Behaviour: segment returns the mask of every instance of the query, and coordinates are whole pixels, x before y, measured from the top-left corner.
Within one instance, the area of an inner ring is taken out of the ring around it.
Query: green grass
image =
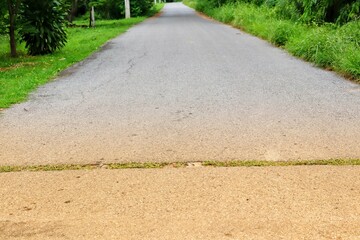
[[[148,15],[149,17],[154,15],[160,12],[165,5],[165,3],[159,3],[155,5],[154,5],[152,9],[151,9],[149,14]]]
[[[190,7],[195,9],[197,7],[198,3],[196,0],[183,0],[182,2],[186,5]]]
[[[73,170],[90,170],[98,168],[96,165],[67,165],[63,164],[65,165],[48,165],[28,166],[0,166],[0,173],[11,172],[19,172],[28,171],[32,172],[45,171],[54,171]]]
[[[29,93],[41,85],[56,77],[59,72],[84,59],[97,50],[106,42],[124,32],[135,24],[142,22],[146,17],[140,17],[124,20],[98,20],[96,23],[96,28],[68,28],[68,42],[66,46],[53,54],[41,56],[31,56],[27,55],[23,44],[18,45],[19,58],[9,58],[9,42],[7,36],[0,35],[0,109],[9,107],[13,104],[18,103],[27,99]],[[150,14],[154,14],[160,11],[164,4],[157,4]],[[87,25],[89,21],[78,21],[74,24],[81,25]]]
[[[220,167],[261,167],[278,166],[276,167],[283,166],[305,166],[314,165],[318,166],[327,165],[337,166],[354,165],[360,165],[360,159],[331,159],[329,160],[309,160],[287,161],[255,161],[257,160],[251,161],[227,161],[223,162],[217,161],[207,161],[202,163],[203,166]]]
[[[81,165],[73,164],[48,165],[26,166],[0,166],[0,173],[13,172],[23,172],[54,171],[77,170],[93,170],[103,168],[112,170],[127,169],[162,169],[166,167],[175,168],[193,167],[195,165],[190,162],[146,162],[142,163],[138,162],[131,162],[127,163],[94,164],[85,164]],[[360,159],[331,159],[329,160],[309,160],[287,161],[224,161],[211,161],[197,162],[197,166],[202,167],[276,167],[299,166],[322,166],[326,165],[335,166],[360,166]]]
[[[331,24],[325,24],[320,26],[312,25],[308,25],[295,20],[285,19],[279,16],[276,8],[270,8],[265,5],[260,6],[244,3],[226,4],[218,8],[211,8],[205,4],[203,0],[185,0],[184,3],[196,9],[221,22],[228,23],[245,31],[269,41],[270,42],[285,49],[295,56],[302,58],[324,68],[334,70],[360,83],[360,20],[350,22],[342,26]]]
[[[70,28],[67,30],[68,34],[68,43],[63,49],[50,55],[38,56],[29,56],[25,54],[25,50],[23,44],[18,47],[20,56],[17,58],[10,58],[8,54],[8,40],[6,36],[0,37],[0,108],[4,108],[8,107],[12,104],[25,100],[30,92],[40,85],[45,83],[56,76],[61,71],[73,64],[82,60],[98,49],[108,40],[122,33],[135,24],[144,20],[144,18],[134,18],[129,20],[125,20],[97,21],[97,28]],[[77,22],[77,24],[87,24],[84,22]]]
[[[142,162],[144,163],[138,162],[131,162],[127,163],[121,163],[99,164],[67,164],[49,165],[15,166],[0,166],[0,173],[11,172],[22,172],[27,171],[27,172],[50,171],[55,171],[76,170],[91,170],[103,168],[114,170],[117,169],[160,169],[166,167],[179,168],[186,167],[188,163],[178,162]]]
[[[133,162],[129,163],[122,163],[110,164],[108,165],[108,169],[126,169],[143,168],[148,169],[157,168],[172,167],[176,168],[185,167],[186,165],[186,163],[174,162],[175,163],[161,162],[148,162],[140,163],[136,162]]]

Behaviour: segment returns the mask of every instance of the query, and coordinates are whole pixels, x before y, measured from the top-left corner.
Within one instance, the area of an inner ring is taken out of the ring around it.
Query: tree
[[[77,13],[78,5],[78,0],[72,0],[71,3],[71,7],[68,19],[71,24],[74,19]]]
[[[67,36],[65,28],[67,12],[63,3],[57,0],[23,0],[23,5],[21,13],[21,28],[18,30],[22,41],[26,42],[26,47],[30,55],[38,55],[51,53],[63,47],[67,41]]]
[[[9,16],[8,15],[9,21],[9,27],[10,45],[10,49],[11,53],[10,53],[12,57],[16,57],[17,53],[16,46],[16,41],[15,32],[16,28],[15,23],[16,23],[16,19],[21,1],[22,0],[7,0],[7,5]]]
[[[7,21],[6,19],[7,15],[7,5],[5,1],[0,1],[0,35],[6,33],[6,29]]]
[[[101,7],[105,5],[106,4],[106,0],[90,0],[89,3],[90,16],[89,21],[89,27],[94,27],[95,25],[95,10],[94,12],[95,7]]]

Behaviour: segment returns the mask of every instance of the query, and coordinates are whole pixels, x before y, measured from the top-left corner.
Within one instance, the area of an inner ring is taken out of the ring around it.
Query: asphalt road
[[[0,119],[0,165],[149,161],[183,161],[244,159],[273,160],[345,158],[360,158],[360,87],[330,72],[322,70],[295,58],[263,41],[231,27],[200,17],[192,10],[179,3],[166,5],[162,15],[148,20],[108,43],[102,50],[80,64],[62,73],[60,77],[33,93],[30,100],[2,112]]]

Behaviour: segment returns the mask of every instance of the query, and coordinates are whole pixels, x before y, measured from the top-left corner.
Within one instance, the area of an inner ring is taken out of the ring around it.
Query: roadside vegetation
[[[109,40],[124,32],[132,26],[155,14],[160,11],[164,4],[154,5],[152,0],[148,0],[146,5],[141,0],[132,0],[132,19],[123,19],[123,1],[108,0],[88,1],[77,0],[55,1],[51,0],[43,1],[35,0],[6,0],[13,2],[16,12],[13,37],[10,33],[10,15],[5,2],[0,3],[0,109],[9,107],[13,104],[26,100],[29,93],[37,87],[56,77],[59,72],[84,59],[99,48]],[[37,29],[33,26],[40,26],[39,20],[34,12],[37,5],[43,8],[40,3],[50,4],[52,1],[55,5],[55,12],[51,12],[48,19],[52,24]],[[95,27],[89,27],[90,8],[93,4],[98,7],[95,16],[96,22]],[[13,47],[11,37],[16,38]],[[43,33],[48,30],[49,36]],[[32,1],[36,4],[29,6],[29,5]],[[58,29],[53,32],[52,28]],[[20,4],[16,5],[16,1]]]
[[[26,171],[30,172],[47,171],[57,171],[80,170],[111,169],[109,170],[132,169],[152,169],[175,168],[217,167],[278,167],[301,166],[360,166],[360,159],[330,159],[328,160],[309,160],[287,161],[246,161],[214,161],[192,162],[135,162],[121,163],[99,164],[85,164],[81,165],[77,164],[42,165],[24,166],[0,166],[0,173],[13,172],[22,172]]]
[[[314,63],[318,66],[331,70],[336,71],[360,83],[360,1],[356,0],[341,0],[337,1],[325,0],[303,0],[305,1],[296,0],[184,0],[184,3],[209,16],[219,21],[230,24],[245,31],[269,41],[275,45],[280,46],[288,51],[293,55]]]

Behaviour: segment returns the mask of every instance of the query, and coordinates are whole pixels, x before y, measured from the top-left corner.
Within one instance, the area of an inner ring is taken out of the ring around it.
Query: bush
[[[273,28],[273,14],[274,14],[272,10],[263,6],[262,7],[258,7],[255,5],[243,3],[239,3],[236,7],[234,21],[233,20],[234,25],[247,31],[251,33],[261,37],[268,40]]]
[[[344,40],[345,41],[348,43],[353,43],[358,47],[360,48],[360,20],[356,21],[350,22],[340,27],[338,32]]]
[[[350,22],[340,27],[337,32],[337,36],[340,41],[344,43],[346,47],[342,47],[340,54],[336,60],[337,60],[335,65],[336,69],[344,71],[349,73],[353,75],[358,78],[360,78],[360,20],[356,21]]]
[[[320,66],[325,67],[331,67],[337,57],[336,55],[340,52],[340,45],[336,35],[336,31],[330,26],[323,27],[316,27],[308,31],[303,33],[297,37],[293,38],[286,44],[286,48],[292,53],[296,56],[298,56],[315,63]]]
[[[217,11],[214,12],[214,16],[213,17],[218,20],[227,23],[231,23],[234,19],[234,10],[235,8],[233,4],[227,4],[222,7]]]
[[[130,1],[130,5],[131,17],[149,16],[147,15],[151,14],[151,10],[154,4],[154,1],[152,0],[132,0]],[[126,16],[125,15],[125,10],[124,1],[119,1],[121,2],[117,2],[117,5],[121,14],[122,17]]]
[[[60,1],[54,0],[41,1],[35,0],[23,0],[23,7],[21,13],[21,28],[18,30],[22,41],[26,42],[26,47],[30,55],[39,55],[51,53],[61,48],[66,44],[67,36],[65,29],[66,18],[67,14]]]
[[[360,79],[360,57],[359,48],[353,47],[349,48],[348,48],[341,54],[342,56],[343,57],[339,57],[335,67],[338,70],[349,73],[359,79]]]
[[[207,13],[207,9],[212,9],[212,8],[209,3],[206,2],[208,1],[200,1],[196,3],[195,9],[200,12]]]
[[[96,19],[117,19],[121,18],[122,14],[122,9],[120,5],[119,1],[113,0],[105,0],[107,1],[103,1],[95,7]]]
[[[298,20],[299,20],[301,16],[304,11],[302,3],[300,3],[296,0],[277,0],[276,4],[275,5],[275,11],[278,17],[285,19]]]
[[[149,13],[153,5],[153,1],[151,0],[141,0],[143,1],[136,0],[132,0],[131,2],[130,0],[131,14],[134,17],[143,16],[147,16]]]
[[[298,30],[297,26],[295,25],[294,24],[294,23],[286,21],[280,21],[276,23],[275,27],[271,33],[270,37],[270,41],[275,44],[279,46],[282,46],[286,44],[290,38],[297,34]]]
[[[342,24],[353,21],[360,20],[360,1],[358,1],[351,4],[347,4],[340,10],[340,14],[336,22]]]

